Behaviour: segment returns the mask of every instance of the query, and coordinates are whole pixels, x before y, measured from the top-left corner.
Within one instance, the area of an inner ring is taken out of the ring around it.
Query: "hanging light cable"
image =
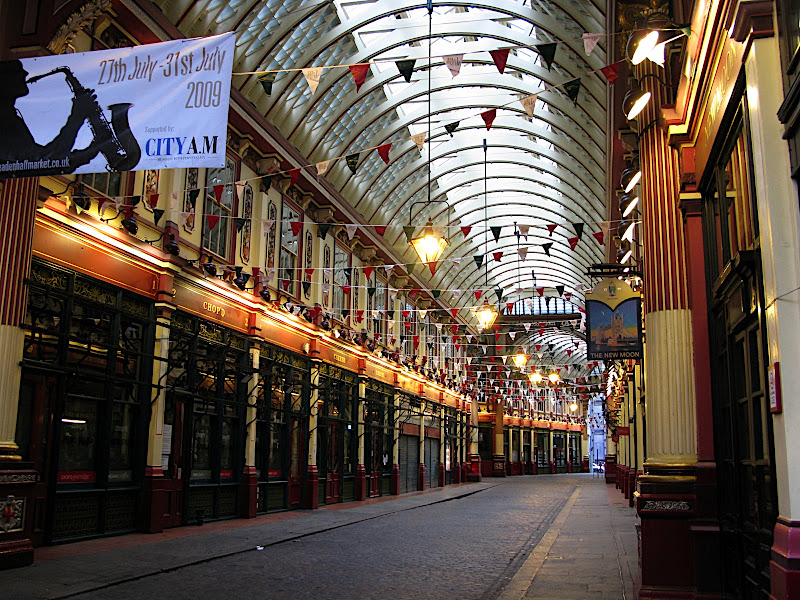
[[[488,183],[487,150],[488,148],[486,139],[483,140],[484,158],[484,212],[485,230],[484,253],[485,285],[488,289],[488,261],[486,258],[488,254]],[[484,299],[484,303],[475,313],[479,323],[482,329],[486,329],[492,326],[498,315],[497,310],[489,304],[487,299]]]

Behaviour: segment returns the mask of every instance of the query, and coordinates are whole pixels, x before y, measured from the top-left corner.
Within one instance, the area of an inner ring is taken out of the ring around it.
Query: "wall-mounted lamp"
[[[636,160],[632,166],[623,170],[620,182],[624,192],[629,193],[641,179],[642,172]]]
[[[619,202],[619,206],[620,212],[623,218],[628,217],[636,208],[639,202],[640,198],[634,194],[626,193],[620,198]]]
[[[159,237],[152,240],[143,240],[146,244],[154,245],[168,235],[170,239],[164,243],[162,249],[169,254],[177,257],[180,253],[180,248],[175,238],[174,234],[164,231]],[[138,231],[138,224],[137,229]]]

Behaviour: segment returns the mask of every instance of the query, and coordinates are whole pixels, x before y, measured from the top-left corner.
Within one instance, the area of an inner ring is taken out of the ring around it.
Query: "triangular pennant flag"
[[[151,208],[153,208],[157,205],[159,197],[159,193],[151,193],[149,194],[148,195],[148,204],[149,204]]]
[[[504,291],[503,288],[499,288],[495,289],[495,291],[496,294],[498,299],[498,303],[502,301]]]
[[[244,227],[246,223],[247,219],[240,217],[234,217],[234,221],[237,232],[241,232]]]
[[[490,54],[500,74],[503,74],[505,69],[509,53],[509,49],[507,47],[506,49],[502,49],[490,51]]]
[[[413,263],[406,265],[406,270],[409,275],[413,275],[414,272],[417,266],[417,263]]]
[[[322,160],[324,161],[317,162],[316,165],[317,173],[318,175],[322,175],[326,173],[328,169],[329,165],[331,161],[329,160]]]
[[[547,307],[549,308],[550,300],[551,302],[551,297],[549,296],[547,297],[545,297],[545,302]]]
[[[378,235],[384,236],[387,228],[387,226],[383,225],[381,226],[375,226],[375,230]]]
[[[358,92],[365,81],[370,66],[369,63],[359,63],[361,64],[349,65],[350,72],[353,77]]]
[[[350,313],[350,309],[348,308],[342,310],[342,318],[343,320],[347,319]],[[349,293],[349,292],[350,291],[346,292]]]
[[[692,32],[690,26],[684,26],[686,27],[681,27],[679,28],[682,33],[687,37],[690,37]]]
[[[288,171],[288,173],[290,177],[290,181],[289,185],[290,187],[296,184],[299,179],[301,169],[299,168],[295,168],[297,169],[292,169]]]
[[[581,239],[583,234],[584,228],[584,223],[580,222],[576,223],[572,223],[574,229],[578,238]]]
[[[403,226],[403,231],[407,239],[407,242],[410,243],[414,235],[414,233],[415,227],[411,226]]]
[[[512,341],[515,340],[517,333],[516,331],[509,331],[508,333]],[[508,303],[507,306],[507,312],[509,312],[510,313],[513,307],[513,303]]]
[[[276,77],[276,73],[273,72],[269,73],[265,73],[258,76],[257,79],[262,86],[266,95],[271,95],[272,91],[272,86],[274,82]]]
[[[425,320],[427,316],[428,311],[423,309],[419,309],[418,311],[419,317],[421,320]]]
[[[578,237],[572,237],[568,239],[568,240],[571,250],[574,250],[577,245],[580,241]]]
[[[427,134],[426,132],[422,132],[411,136],[412,141],[417,145],[419,151],[422,153]]]
[[[523,325],[527,333],[528,331],[529,333],[531,326],[531,324],[530,323],[526,323]]]
[[[301,283],[303,291],[306,295],[310,293],[311,283],[310,281],[302,281]]]
[[[404,309],[406,310],[402,310],[401,312],[404,318],[408,319],[409,318],[411,313],[410,309]]]
[[[445,129],[450,136],[453,137],[453,133],[455,132],[458,127],[460,123],[460,121],[456,121],[445,125]]]
[[[491,226],[490,228],[491,232],[493,235],[496,242],[499,242],[499,239],[502,226]]]
[[[321,75],[324,67],[314,67],[310,68],[305,68],[301,69],[301,70],[310,89],[312,95],[315,93],[320,81]]]
[[[136,195],[131,198],[131,200],[130,205],[135,207],[136,206],[140,203],[142,199],[140,195]]]
[[[491,109],[480,113],[480,115],[484,122],[487,130],[489,130],[496,116],[496,109]]]
[[[217,203],[221,203],[222,195],[224,190],[224,186],[222,185],[216,185],[212,186]]]
[[[415,349],[419,346],[420,336],[418,335],[412,335],[413,343]]]
[[[463,54],[456,54],[452,55],[443,56],[444,63],[448,68],[453,78],[457,76],[460,72],[461,67],[463,59]]]
[[[394,268],[394,265],[390,265],[386,264],[388,265],[384,265],[384,269],[386,277],[388,278],[391,274]]]
[[[301,233],[303,223],[300,221],[292,221],[291,223],[290,221],[290,226],[293,233],[293,235],[297,236]]]
[[[526,241],[527,241],[528,234],[530,227],[530,225],[518,225],[518,228],[521,235],[525,237]]]
[[[615,64],[608,65],[600,69],[600,72],[604,75],[607,80],[609,84],[613,84],[619,76],[619,67],[620,63],[613,63]]]
[[[314,268],[307,268],[305,269],[304,270],[305,274],[310,277],[313,276],[314,270]]]
[[[274,219],[266,219],[268,220],[264,220],[262,225],[263,231],[263,235],[266,236],[268,235],[270,230],[273,228],[275,221]]]
[[[496,262],[500,262],[503,255],[503,252],[501,251],[497,251],[493,253],[493,257]]]
[[[525,260],[526,258],[528,249],[526,248],[519,248],[518,250],[518,254],[521,260]]]
[[[374,296],[377,288],[373,286],[371,286],[367,288],[367,291],[368,295],[370,298]]]
[[[565,286],[563,285],[558,285],[554,287],[558,293],[560,297],[563,296],[565,288]]]
[[[374,268],[373,266],[366,266],[368,267],[364,267],[363,271],[366,279],[370,278]]]
[[[461,226],[461,231],[464,236],[464,237],[468,237],[468,236],[471,231],[471,226]]]
[[[352,277],[353,269],[352,267],[345,267],[342,269],[348,281],[350,281]]]
[[[552,43],[539,44],[532,47],[533,49],[538,52],[548,70],[550,70],[554,60],[557,47],[557,43]]]
[[[348,167],[354,175],[356,172],[360,153],[356,152],[348,155],[345,157],[346,163]]]
[[[538,95],[537,93],[521,98],[520,102],[530,118],[534,116],[535,105]]]
[[[426,263],[428,266],[431,273],[431,275],[435,275],[437,261],[430,261]]]
[[[356,311],[356,320],[359,324],[360,323],[363,321],[364,311],[363,309]]]
[[[454,319],[456,319],[458,315],[459,309],[457,308],[452,308],[450,309],[451,317]]]
[[[541,245],[543,249],[547,256],[550,256],[550,250],[553,244],[552,242],[548,242],[550,243],[543,244]]]
[[[206,215],[206,220],[208,225],[209,231],[214,229],[214,228],[217,224],[221,216],[217,215]]]
[[[431,291],[432,296],[434,299],[438,299],[439,298],[441,294],[441,290],[437,289],[434,289],[432,290]]]
[[[476,300],[478,300],[481,298],[483,291],[484,290],[475,289],[477,290],[473,290]]]
[[[581,85],[581,78],[576,78],[563,84],[564,91],[568,98],[576,105]]]
[[[157,226],[163,215],[164,215],[165,211],[164,209],[158,209],[154,208],[153,210],[154,222]]]
[[[389,163],[389,152],[391,148],[392,144],[388,143],[377,147],[377,151],[381,159],[387,164]]]
[[[604,232],[602,231],[598,231],[600,232],[595,232],[592,234],[594,238],[598,241],[599,244],[603,245],[604,243]]]
[[[585,33],[581,36],[584,43],[584,47],[586,56],[590,56],[601,38],[604,37],[604,33]]]
[[[416,60],[410,59],[408,60],[401,60],[395,62],[397,68],[400,73],[404,78],[407,83],[410,83]]]
[[[345,227],[348,238],[348,240],[352,240],[357,230],[358,226],[355,224],[346,224]]]
[[[557,226],[557,224],[548,224],[547,227],[550,236],[551,238],[554,231]]]
[[[325,240],[327,234],[332,227],[332,223],[318,223],[318,233],[319,237]]]
[[[484,256],[482,255],[474,255],[473,258],[475,262],[478,269],[480,269],[483,263]]]
[[[351,286],[349,285],[343,285],[341,286],[343,293],[344,293],[349,295],[351,292]]]

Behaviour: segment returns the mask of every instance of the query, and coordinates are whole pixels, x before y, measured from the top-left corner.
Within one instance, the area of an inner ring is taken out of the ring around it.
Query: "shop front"
[[[423,400],[415,395],[402,392],[398,392],[399,396],[397,426],[398,430],[399,490],[400,494],[419,490],[422,483],[420,479],[420,421],[422,417]]]
[[[534,454],[535,474],[551,473],[551,460],[550,462],[551,451],[549,437],[549,431],[540,429],[534,429]]]
[[[391,481],[393,465],[395,407],[394,406],[394,387],[373,379],[368,379],[366,383],[366,396],[364,402],[364,427],[365,469],[367,485],[367,496],[373,497],[391,494]]]

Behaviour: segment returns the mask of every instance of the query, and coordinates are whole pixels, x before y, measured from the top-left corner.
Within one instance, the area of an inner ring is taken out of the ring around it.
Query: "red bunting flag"
[[[153,208],[157,205],[158,201],[159,195],[158,193],[152,193],[148,195],[148,202],[152,209]]]
[[[382,236],[384,236],[387,228],[387,226],[383,225],[381,226],[376,226],[375,229],[376,233],[377,233]]]
[[[451,327],[451,331],[454,337],[458,332],[458,327],[460,327],[456,324],[452,324]]]
[[[216,185],[212,186],[215,196],[217,203],[221,203],[222,194],[224,189],[224,185]]]
[[[615,82],[619,75],[619,62],[604,67],[600,69],[601,73],[606,77],[607,81],[611,84]]]
[[[207,215],[206,218],[209,230],[209,231],[214,229],[214,228],[217,224],[221,216],[217,215]]]
[[[493,257],[495,261],[499,262],[501,259],[503,255],[503,253],[502,251],[498,251],[493,253]]]
[[[566,352],[569,358],[570,355],[571,357],[572,351],[571,349],[567,349]]]
[[[556,224],[548,224],[547,227],[550,237],[557,226]]]
[[[598,241],[599,244],[603,245],[604,243],[604,232],[602,231],[598,231],[600,232],[595,232],[592,234],[594,238]]]
[[[288,171],[288,173],[290,177],[290,187],[296,184],[299,179],[301,169],[299,168],[295,168],[297,169],[292,169]]]
[[[420,337],[419,335],[414,335],[413,338],[413,342],[415,350],[419,345]]]
[[[435,275],[437,261],[430,261],[426,263],[430,270],[431,274],[431,275]]]
[[[540,328],[538,331],[538,333],[540,336],[544,334],[545,330],[544,328]]]
[[[540,297],[543,296],[544,288],[545,287],[537,287],[536,290]]]
[[[290,222],[291,229],[293,233],[296,237],[300,232],[302,228],[302,222],[300,221],[294,221]]]
[[[409,318],[411,310],[403,310],[402,313],[403,317],[407,319],[408,318]]]
[[[351,286],[349,285],[341,285],[343,292],[344,293],[349,295],[351,292]]]
[[[476,300],[479,300],[482,294],[482,290],[474,290],[474,293]]]
[[[509,314],[512,312],[514,305],[514,303],[512,302],[508,302],[507,304],[506,302],[507,314]]]
[[[373,266],[368,266],[363,269],[363,271],[365,276],[368,280],[370,278],[374,268]]]
[[[411,323],[409,322],[404,322],[405,330],[407,331],[411,331]]]
[[[486,129],[489,130],[496,116],[496,109],[491,109],[480,113],[480,115],[484,121],[486,125]]]
[[[572,293],[568,292],[564,294],[567,301],[570,301],[572,296]],[[576,344],[577,346],[577,341]]]
[[[458,313],[459,309],[457,308],[451,308],[450,310],[452,318],[457,318]]]
[[[388,143],[377,147],[377,151],[381,159],[387,164],[389,163],[389,152],[391,148],[392,144]]]
[[[535,347],[537,352],[541,350],[541,346],[542,345],[539,344],[535,345]]]
[[[350,65],[349,68],[354,80],[356,86],[358,92],[361,86],[365,82],[367,74],[369,70],[369,63],[362,63],[360,64]]]
[[[358,310],[356,314],[356,320],[359,324],[360,323],[363,321],[364,310]]]
[[[464,236],[464,237],[468,237],[469,234],[471,230],[471,226],[461,226],[461,231]]]
[[[305,271],[306,275],[311,276],[313,275],[314,269],[312,268],[306,268]]]
[[[509,50],[507,47],[506,49],[502,49],[491,51],[490,50],[490,54],[499,72],[503,74],[506,66],[507,60],[509,54]]]
[[[496,333],[495,334],[495,340],[498,341],[499,341],[502,334],[498,332]]]
[[[572,237],[568,239],[568,242],[572,251],[573,251],[579,242],[580,238],[576,236],[577,237]]]

